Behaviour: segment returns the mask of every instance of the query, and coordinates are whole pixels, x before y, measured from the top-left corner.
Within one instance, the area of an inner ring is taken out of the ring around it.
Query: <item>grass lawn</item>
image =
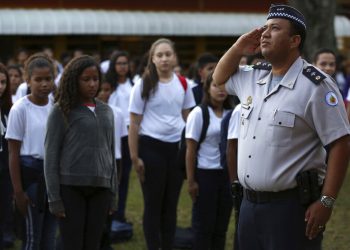
[[[334,210],[331,219],[327,225],[324,235],[323,250],[346,250],[350,249],[350,197],[346,197],[350,192],[350,172],[349,170]],[[134,235],[131,241],[120,243],[113,245],[114,249],[123,250],[141,250],[146,249],[142,229],[142,218],[143,204],[140,186],[133,170],[132,172],[130,182],[128,199],[127,204],[127,219],[132,222],[134,226]],[[178,225],[183,226],[190,226],[191,205],[191,201],[187,192],[187,184],[184,182],[180,198],[178,209]],[[225,249],[232,249],[233,241],[234,221],[233,214],[232,214],[227,237],[226,245]]]

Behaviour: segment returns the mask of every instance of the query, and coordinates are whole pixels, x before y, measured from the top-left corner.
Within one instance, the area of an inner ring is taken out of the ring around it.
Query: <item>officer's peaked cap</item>
[[[286,19],[293,22],[302,27],[306,30],[306,27],[305,18],[302,13],[293,7],[287,5],[281,4],[271,4],[268,15],[267,20],[275,18],[281,18]]]

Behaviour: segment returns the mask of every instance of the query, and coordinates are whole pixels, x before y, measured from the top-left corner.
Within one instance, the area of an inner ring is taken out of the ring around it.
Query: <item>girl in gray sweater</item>
[[[98,65],[91,56],[82,56],[72,60],[66,67],[62,76],[55,100],[55,104],[49,116],[45,141],[45,176],[48,193],[50,211],[58,217],[61,236],[64,250],[71,249],[77,250],[84,249],[98,249],[103,229],[108,213],[115,209],[114,197],[117,191],[117,176],[114,152],[114,119],[112,110],[109,106],[95,99],[101,82],[101,73]]]

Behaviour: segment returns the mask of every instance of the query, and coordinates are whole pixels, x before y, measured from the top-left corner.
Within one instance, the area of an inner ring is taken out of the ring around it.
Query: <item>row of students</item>
[[[52,110],[53,100],[48,97],[53,88],[53,65],[49,58],[41,54],[35,54],[29,58],[25,66],[25,78],[31,90],[30,94],[23,97],[16,102],[9,113],[11,103],[9,87],[9,79],[6,69],[0,66],[1,125],[1,134],[8,140],[10,172],[15,195],[16,205],[24,217],[26,222],[25,236],[22,249],[55,249],[56,228],[57,218],[60,226],[64,249],[98,249],[103,226],[108,212],[116,209],[116,203],[111,201],[117,190],[117,181],[116,158],[120,157],[120,152],[115,151],[114,143],[116,136],[113,125],[119,124],[118,132],[126,133],[122,129],[122,119],[115,120],[112,109],[107,105],[94,99],[100,86],[101,76],[98,65],[90,56],[84,56],[72,61],[66,68],[62,78],[55,105]],[[1,154],[2,166],[7,166],[7,144],[3,137],[1,143]],[[46,199],[45,180],[48,192],[49,204]],[[1,169],[1,180],[5,175],[6,169]],[[0,218],[3,226],[3,214],[1,209]],[[1,192],[1,202],[4,197]],[[9,112],[8,123],[6,119]],[[1,207],[5,207],[5,201]],[[45,168],[43,163],[45,157]]]
[[[141,180],[145,203],[144,230],[147,244],[149,249],[155,249],[160,246],[164,249],[171,249],[176,221],[176,207],[183,178],[183,174],[174,164],[177,153],[181,131],[190,108],[195,105],[191,89],[186,87],[173,72],[176,59],[175,51],[172,41],[165,39],[160,39],[152,45],[146,72],[141,82],[135,86],[130,102],[131,126],[130,147],[135,165]],[[100,107],[100,102],[94,101],[101,78],[98,67],[89,57],[83,57],[72,61],[67,67],[63,75],[54,107],[49,117],[45,144],[46,148],[45,175],[51,212],[58,217],[64,248],[78,249],[82,246],[97,244],[103,223],[97,225],[94,219],[93,227],[88,223],[91,217],[87,204],[93,206],[89,199],[96,194],[101,195],[105,205],[111,197],[107,195],[106,188],[115,189],[99,179],[82,177],[79,161],[83,162],[87,160],[92,153],[89,146],[85,153],[78,145],[81,141],[76,138],[86,138],[86,134],[90,134],[91,127],[85,128],[74,115],[80,115],[85,119],[90,120],[89,112],[95,113],[96,118]],[[15,105],[30,107],[34,104],[34,108],[45,112],[38,122],[38,126],[45,127],[48,111],[52,104],[48,96],[53,86],[53,73],[49,59],[41,55],[37,57],[46,62],[38,65],[34,64],[28,68],[30,74],[34,73],[33,80],[30,75],[26,79],[32,91],[30,95],[23,98]],[[26,211],[28,199],[20,186],[15,184],[16,193],[21,211],[29,218]],[[42,155],[24,151],[22,159],[29,157],[42,174]],[[76,221],[84,218],[76,215],[84,215],[87,223],[83,223],[88,228],[78,228],[83,224]],[[25,140],[14,136],[20,144],[31,143],[36,140]],[[40,134],[42,139],[44,129],[29,129],[34,134]],[[72,231],[89,233],[72,238]],[[140,131],[140,159],[138,155],[138,133]],[[72,174],[68,162],[77,169]],[[14,171],[14,179],[18,178],[20,171]],[[100,199],[98,207],[105,211],[106,206],[101,205]],[[37,114],[29,111],[24,111],[24,118],[28,114]],[[43,142],[36,145],[42,151]],[[40,245],[41,236],[35,242]],[[76,133],[69,136],[73,129]],[[105,142],[111,142],[108,136]],[[80,148],[80,153],[73,151]],[[72,151],[75,157],[74,162],[72,158]],[[101,218],[106,214],[101,212]],[[37,97],[40,102],[35,102]],[[49,240],[53,244],[55,240]],[[86,142],[85,146],[90,144]]]

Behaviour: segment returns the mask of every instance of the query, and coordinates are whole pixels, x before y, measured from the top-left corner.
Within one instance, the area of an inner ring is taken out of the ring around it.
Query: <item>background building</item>
[[[21,48],[25,48],[30,52],[38,51],[45,47],[51,47],[58,60],[63,53],[80,49],[87,53],[99,55],[105,60],[113,49],[128,50],[132,57],[141,56],[149,47],[154,40],[160,37],[168,37],[175,41],[181,63],[186,67],[202,52],[209,51],[220,56],[237,37],[247,31],[264,23],[266,19],[266,13],[272,1],[262,0],[239,1],[227,0],[186,0],[171,1],[155,0],[149,1],[139,0],[127,1],[105,0],[49,0],[1,0],[0,5],[0,44],[1,48],[0,59],[5,62],[12,57]],[[347,0],[338,0],[341,14],[335,19],[335,28],[339,49],[350,56],[350,21],[346,16],[350,17],[350,5]],[[278,1],[283,3],[288,1]]]

